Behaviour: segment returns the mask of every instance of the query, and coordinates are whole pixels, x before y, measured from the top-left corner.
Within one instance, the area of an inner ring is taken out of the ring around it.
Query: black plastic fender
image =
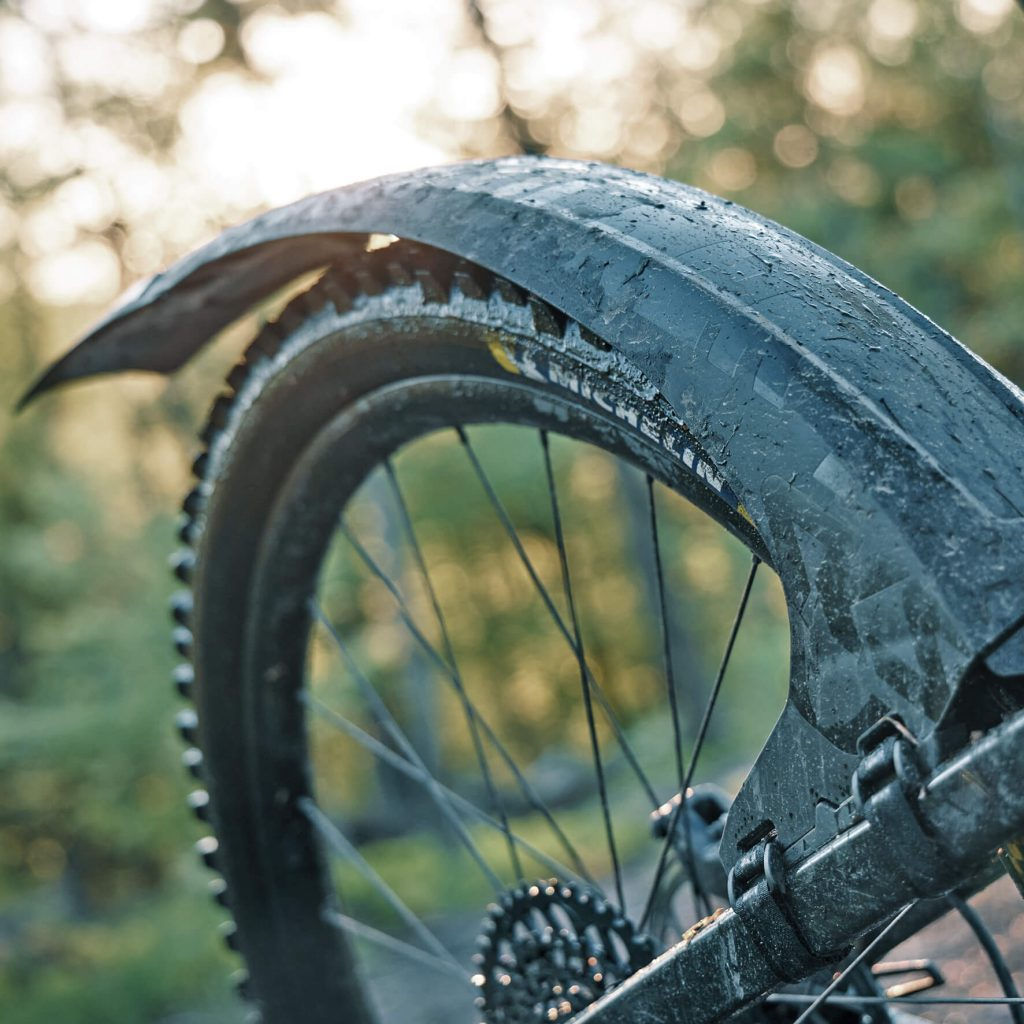
[[[931,735],[975,659],[1014,631],[1024,613],[1024,395],[928,319],[845,262],[762,217],[688,186],[602,165],[530,157],[455,165],[385,178],[307,198],[231,229],[151,280],[45,374],[28,397],[77,377],[131,369],[172,371],[258,300],[303,273],[363,246],[366,233],[390,233],[458,254],[540,296],[606,340],[624,371],[649,381],[702,444],[760,534],[788,595],[792,641],[792,683],[788,705],[731,812],[722,854],[728,868],[743,838],[772,824],[785,845],[811,849],[838,826],[836,809],[848,796],[858,736],[882,715],[895,712],[919,738]]]

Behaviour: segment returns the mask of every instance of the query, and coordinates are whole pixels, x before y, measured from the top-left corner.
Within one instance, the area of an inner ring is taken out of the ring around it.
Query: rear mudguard
[[[690,187],[603,165],[514,157],[398,175],[314,196],[235,227],[148,282],[45,375],[31,394],[82,376],[133,369],[171,372],[256,302],[299,275],[363,247],[367,233],[390,233],[458,254],[532,291],[609,342],[622,371],[647,380],[699,440],[757,528],[787,592],[792,636],[792,684],[787,706],[731,813],[722,858],[730,867],[739,843],[771,822],[794,854],[812,848],[842,825],[859,734],[885,713],[896,713],[918,737],[929,738],[977,659],[1013,635],[1021,615],[1024,562],[1024,406],[1020,392],[922,315],[851,266],[772,222]]]

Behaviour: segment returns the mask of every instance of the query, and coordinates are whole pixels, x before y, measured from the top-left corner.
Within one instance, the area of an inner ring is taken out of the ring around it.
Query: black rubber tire
[[[706,510],[762,557],[763,547],[745,519],[707,482],[710,464],[661,401],[640,395],[631,381],[610,379],[564,354],[564,335],[580,330],[548,307],[505,282],[437,251],[401,243],[365,257],[362,266],[331,270],[259,335],[214,405],[195,467],[199,482],[184,501],[183,549],[175,558],[175,572],[191,588],[176,599],[176,646],[192,660],[177,671],[177,684],[194,706],[179,717],[189,768],[205,785],[190,800],[200,817],[212,824],[214,835],[200,842],[200,853],[220,877],[214,888],[235,919],[225,927],[229,944],[249,965],[240,987],[268,1021],[370,1022],[344,935],[319,920],[327,886],[318,843],[294,802],[310,789],[303,753],[288,745],[303,741],[304,729],[298,703],[283,696],[300,686],[308,615],[305,605],[279,600],[285,590],[301,595],[313,586],[321,552],[314,550],[299,561],[278,556],[275,522],[286,504],[290,523],[303,498],[288,493],[303,477],[295,465],[330,450],[344,417],[393,382],[435,377],[442,368],[465,379],[499,381],[529,404],[538,394],[564,418],[556,428],[585,437],[637,463]],[[311,532],[324,531],[365,470],[390,452],[370,442],[359,458],[336,464],[334,474],[314,474],[315,488],[335,494],[309,501]],[[508,355],[520,344],[601,389],[582,416],[583,399],[514,371]],[[509,417],[465,393],[453,423]],[[403,430],[412,438],[432,428],[405,403]],[[266,636],[284,634],[292,645],[287,655],[267,652]],[[266,679],[266,665],[291,660],[290,672]],[[586,334],[598,363],[603,349],[600,340]],[[642,417],[645,433],[620,417]]]

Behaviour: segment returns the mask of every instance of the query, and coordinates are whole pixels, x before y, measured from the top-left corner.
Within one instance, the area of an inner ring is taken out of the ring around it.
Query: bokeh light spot
[[[818,153],[818,145],[817,136],[804,124],[788,124],[778,131],[773,142],[773,150],[778,160],[785,166],[792,168],[803,168],[814,162]]]
[[[697,138],[705,138],[714,135],[723,127],[726,117],[725,107],[719,98],[710,90],[701,89],[685,96],[678,104],[676,112],[682,126],[689,134]]]
[[[966,29],[979,34],[987,34],[999,28],[1015,8],[1014,0],[959,0],[957,7],[957,16]]]
[[[187,23],[182,29],[177,38],[177,50],[182,59],[193,64],[205,64],[215,59],[222,51],[225,41],[224,30],[218,22],[209,18],[198,18]]]
[[[708,172],[716,187],[724,191],[739,191],[750,187],[757,178],[757,168],[753,155],[747,150],[737,147],[729,147],[719,151],[713,156],[708,165]]]
[[[808,73],[805,86],[808,97],[819,106],[835,115],[850,116],[862,110],[866,96],[867,77],[862,57],[854,47],[847,45],[826,45],[815,51]]]
[[[57,306],[81,304],[105,304],[113,299],[120,287],[120,264],[111,246],[100,239],[90,239],[40,258],[30,265],[26,278],[30,291],[38,301]]]

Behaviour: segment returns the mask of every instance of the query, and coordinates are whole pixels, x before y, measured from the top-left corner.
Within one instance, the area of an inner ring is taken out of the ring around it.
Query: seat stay
[[[735,911],[727,908],[579,1015],[578,1024],[610,1024],[625,1020],[656,1020],[664,1024],[717,1024],[778,988],[782,982],[755,933]],[[847,947],[857,938],[885,925],[900,909],[924,897],[940,895],[947,885],[924,895],[893,867],[893,857],[914,858],[916,851],[899,847],[898,839],[861,817],[848,829],[807,858],[786,869],[785,911],[815,951],[830,951]],[[1024,768],[1024,715],[1023,711],[938,768],[923,785],[916,809],[924,826],[948,851],[950,875],[956,883],[969,881],[990,862],[995,851],[1010,836],[1024,833],[1024,789],[1018,783]],[[807,977],[817,969],[808,965],[802,972]],[[889,946],[879,946],[879,957]]]

